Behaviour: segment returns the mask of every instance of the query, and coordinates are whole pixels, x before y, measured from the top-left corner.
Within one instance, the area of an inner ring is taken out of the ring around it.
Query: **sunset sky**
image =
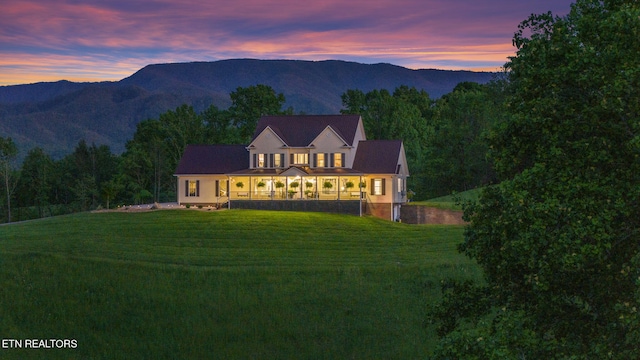
[[[518,24],[532,13],[551,11],[558,15],[565,15],[570,9],[571,0],[340,0],[313,1],[293,0],[180,0],[4,0],[0,6],[0,86],[58,80],[85,81],[121,80],[148,64],[199,61],[211,61],[234,58],[322,60],[335,59],[368,63],[389,63],[416,69],[423,68],[479,70],[497,71],[515,53],[511,41]]]

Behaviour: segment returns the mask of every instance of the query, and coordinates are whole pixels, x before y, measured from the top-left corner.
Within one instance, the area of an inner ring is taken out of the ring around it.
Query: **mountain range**
[[[415,70],[389,64],[364,64],[333,60],[319,61],[234,59],[220,61],[148,65],[127,78],[113,82],[80,83],[65,81],[6,86],[0,86],[0,136],[12,137],[24,155],[28,149],[38,146],[56,158],[69,154],[81,139],[97,145],[107,144],[116,154],[124,151],[124,145],[133,135],[137,123],[148,118],[154,118],[183,104],[192,105],[198,113],[213,104],[224,110],[231,104],[229,93],[240,87],[262,84],[269,85],[278,93],[283,93],[286,99],[285,107],[292,107],[295,113],[318,114],[339,113],[342,106],[341,95],[348,89],[359,89],[366,92],[376,89],[386,89],[391,92],[398,86],[405,85],[426,91],[434,99],[449,92],[459,83],[464,81],[486,83],[495,77],[496,73],[429,69]]]

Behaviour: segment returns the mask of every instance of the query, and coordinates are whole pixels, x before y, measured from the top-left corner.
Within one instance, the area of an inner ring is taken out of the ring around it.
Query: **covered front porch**
[[[279,173],[275,170],[257,170],[242,174],[243,173],[229,175],[229,196],[231,201],[238,200],[269,201],[267,200],[290,201],[319,200],[335,201],[360,200],[366,184],[363,174],[351,172],[346,169],[327,169],[323,171],[313,171],[307,168],[292,167]]]

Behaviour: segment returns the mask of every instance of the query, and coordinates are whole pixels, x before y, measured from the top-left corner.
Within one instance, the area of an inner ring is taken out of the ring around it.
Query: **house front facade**
[[[187,147],[175,174],[178,180],[178,200],[179,204],[204,205],[218,205],[225,204],[230,208],[248,208],[365,213],[391,220],[399,220],[401,205],[406,202],[406,180],[409,175],[403,144],[398,140],[367,140],[361,118],[357,115],[300,115],[296,116],[264,116],[259,121],[250,145],[191,145]]]

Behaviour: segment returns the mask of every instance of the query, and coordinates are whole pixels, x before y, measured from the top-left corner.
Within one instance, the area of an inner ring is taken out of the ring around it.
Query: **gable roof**
[[[247,168],[248,164],[248,152],[245,145],[188,145],[185,150],[176,170],[175,175],[215,174],[223,174],[236,171]]]
[[[364,173],[375,174],[395,174],[396,172],[402,148],[402,140],[367,140],[359,142],[353,165],[353,169]]]
[[[315,140],[317,136],[329,126],[343,139],[346,141],[348,146],[354,146],[353,141],[355,137],[360,119],[360,115],[288,115],[284,116],[264,116],[260,118],[253,136],[252,141],[269,126],[289,147],[305,147],[309,145]]]

